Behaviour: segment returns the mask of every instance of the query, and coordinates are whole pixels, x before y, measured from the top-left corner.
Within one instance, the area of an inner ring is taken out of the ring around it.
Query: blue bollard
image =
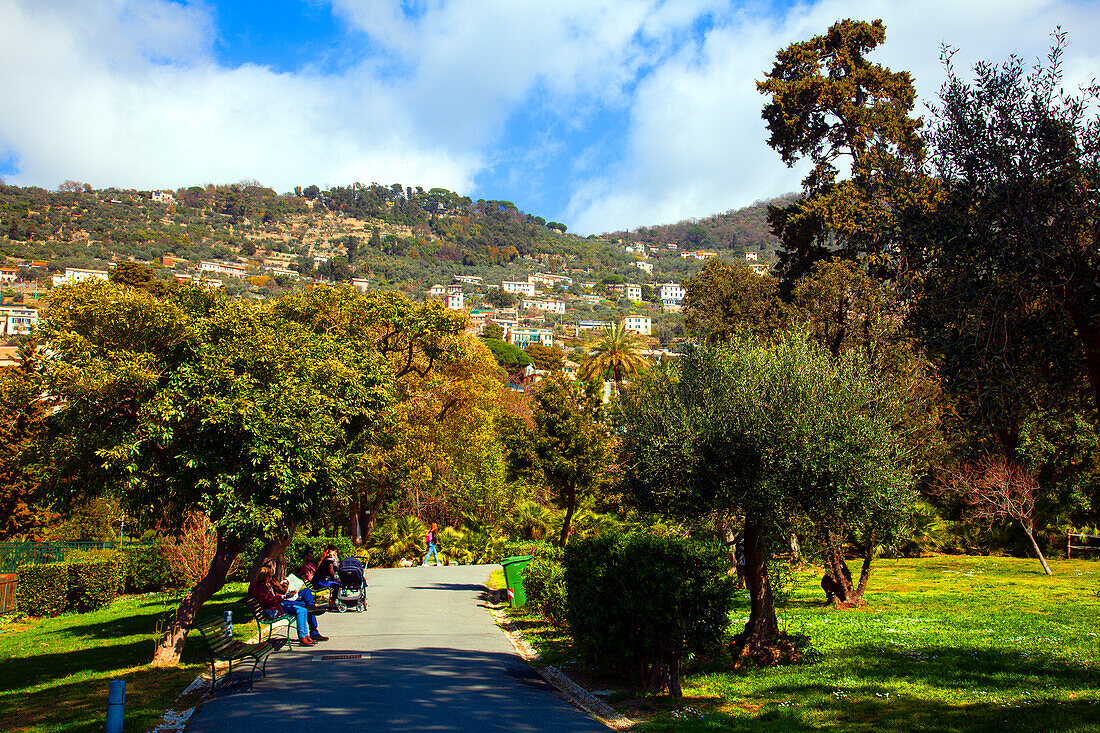
[[[224,636],[228,641],[232,641],[234,636],[232,616],[232,610],[227,610],[223,612],[223,622]]]
[[[122,733],[123,729],[126,681],[122,680],[112,680],[109,685],[109,691],[105,733]]]

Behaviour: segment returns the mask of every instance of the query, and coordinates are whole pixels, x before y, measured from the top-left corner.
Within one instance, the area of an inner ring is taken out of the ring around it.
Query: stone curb
[[[556,688],[566,699],[592,716],[611,730],[621,731],[630,730],[636,722],[624,716],[604,701],[592,694],[576,683],[563,672],[555,667],[549,665],[534,669],[541,677]],[[537,651],[525,640],[521,633],[504,612],[501,607],[490,600],[487,607],[497,623],[523,659],[528,662],[539,661],[541,658]]]

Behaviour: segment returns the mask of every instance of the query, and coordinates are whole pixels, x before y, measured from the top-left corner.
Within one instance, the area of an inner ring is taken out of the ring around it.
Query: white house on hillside
[[[679,284],[672,282],[660,284],[658,287],[658,297],[662,305],[681,305],[685,292],[683,287]]]
[[[501,288],[506,292],[534,297],[535,293],[535,283],[528,281],[502,281]]]
[[[644,336],[650,336],[652,333],[652,320],[651,316],[629,315],[624,318],[623,323],[626,330],[634,332]]]
[[[64,274],[54,275],[51,282],[54,286],[66,284],[73,284],[88,279],[100,279],[105,280],[109,279],[109,273],[105,270],[96,270],[76,268],[66,268]]]

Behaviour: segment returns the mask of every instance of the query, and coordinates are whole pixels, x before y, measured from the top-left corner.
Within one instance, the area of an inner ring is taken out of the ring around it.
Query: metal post
[[[109,691],[107,711],[105,733],[122,733],[123,729],[126,681],[122,680],[112,680],[109,685]]]
[[[232,619],[232,610],[227,610],[223,612],[223,621],[224,635],[226,639],[232,641],[234,635]]]

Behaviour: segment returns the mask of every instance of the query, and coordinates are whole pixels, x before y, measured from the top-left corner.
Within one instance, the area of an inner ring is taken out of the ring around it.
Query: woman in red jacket
[[[295,615],[299,642],[303,646],[309,646],[318,641],[326,641],[327,637],[320,634],[314,614],[310,613],[304,603],[288,599],[284,596],[275,594],[269,586],[273,573],[272,567],[264,566],[260,570],[256,580],[249,585],[249,595],[257,600],[264,614],[270,618],[274,618],[284,612]]]

